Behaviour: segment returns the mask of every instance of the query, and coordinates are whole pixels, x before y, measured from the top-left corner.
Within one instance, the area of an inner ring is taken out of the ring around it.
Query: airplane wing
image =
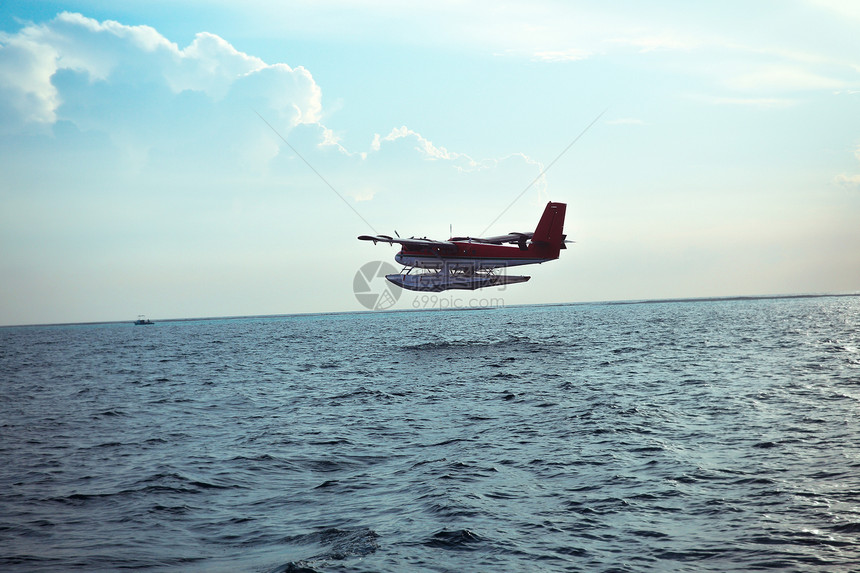
[[[395,238],[385,235],[370,236],[368,235],[361,235],[357,239],[367,241],[371,241],[375,243],[382,242],[392,244],[399,244],[407,248],[422,247],[436,247],[445,250],[451,249],[456,250],[456,245],[449,241],[438,241],[424,238],[420,239],[412,238],[407,239]]]
[[[517,232],[513,232],[505,235],[484,238],[470,237],[456,237],[451,239],[451,241],[469,241],[474,243],[487,244],[494,244],[498,245],[507,244],[517,244],[523,241],[526,241],[532,238],[534,232],[521,233]]]
[[[516,244],[531,239],[534,233],[532,232],[523,233],[517,232],[512,232],[508,234],[481,239],[479,241],[494,244]]]
[[[496,245],[511,244],[517,244],[521,250],[527,250],[529,241],[531,240],[534,234],[533,232],[512,232],[508,234],[484,238],[464,237],[452,238],[451,241],[466,241],[481,244],[492,244]]]

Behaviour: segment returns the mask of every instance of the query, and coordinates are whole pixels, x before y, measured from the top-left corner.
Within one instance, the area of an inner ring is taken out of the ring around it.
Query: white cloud
[[[85,74],[91,84],[102,83],[108,86],[133,86],[139,88],[138,93],[161,86],[175,93],[192,91],[204,93],[214,101],[228,97],[272,111],[293,125],[318,122],[321,111],[321,91],[308,70],[301,67],[293,68],[284,63],[267,64],[259,58],[240,52],[222,38],[210,33],[199,33],[188,47],[180,49],[150,26],[128,26],[112,21],[99,22],[79,14],[63,13],[45,24],[27,26],[17,33],[0,35],[0,117],[6,130],[28,123],[52,124],[59,118],[77,121],[72,111],[66,116],[57,115],[64,103],[69,103],[68,109],[74,109],[77,102],[68,100],[74,96],[58,90],[57,73],[63,71]]]
[[[57,16],[55,23],[66,23],[73,27],[80,27],[97,34],[104,32],[116,37],[128,40],[137,47],[145,51],[151,52],[161,48],[175,49],[175,44],[168,41],[154,29],[146,25],[134,26],[129,26],[121,24],[115,21],[107,20],[101,23],[94,19],[88,18],[76,13],[63,12]]]
[[[152,52],[161,48],[170,49],[175,49],[176,45],[168,41],[152,27],[143,25],[135,26],[124,25],[112,20],[107,20],[101,23],[94,19],[86,17],[78,13],[63,12],[57,16],[54,22],[59,25],[55,29],[63,29],[63,24],[69,24],[69,30],[76,28],[82,28],[94,34],[105,33],[111,36],[127,40],[137,47],[148,52]]]
[[[416,143],[415,149],[422,153],[427,159],[434,160],[444,160],[455,162],[458,169],[476,169],[480,167],[479,163],[469,156],[461,153],[452,152],[444,147],[434,145],[430,140],[424,137],[419,133],[410,129],[405,126],[393,129],[390,133],[384,137],[380,138],[379,134],[375,134],[371,147],[375,151],[380,151],[383,142],[394,142],[400,139],[413,139]]]
[[[510,188],[513,181],[523,185],[530,184],[528,188],[533,188],[539,197],[543,197],[547,188],[547,180],[543,173],[544,167],[542,163],[520,152],[511,153],[502,157],[477,160],[468,154],[456,152],[435,144],[421,134],[405,126],[393,129],[387,136],[375,135],[371,144],[371,151],[377,153],[382,151],[385,144],[393,144],[402,140],[410,140],[414,143],[413,148],[426,160],[443,163],[452,168],[457,173],[479,178],[483,183],[474,185],[476,189],[480,188],[502,190],[510,193],[521,189]],[[490,185],[486,181],[494,181]]]
[[[812,5],[833,12],[844,18],[860,21],[860,4],[853,0],[807,0]]]
[[[497,201],[509,201],[528,190],[530,202],[537,200],[537,205],[546,200],[548,184],[543,164],[523,153],[516,152],[497,157],[479,159],[437,144],[408,126],[400,126],[383,135],[375,134],[366,153],[360,154],[353,152],[352,156],[361,156],[365,161],[348,167],[354,174],[346,179],[360,191],[346,193],[357,201],[368,201],[380,198],[387,204],[404,190],[409,190],[409,196],[431,196],[438,200],[435,209],[450,213],[451,208],[457,209],[464,199],[468,202],[483,198],[495,205]],[[481,229],[472,229],[474,234]]]
[[[273,142],[252,112],[258,111],[286,135],[299,124],[318,126],[322,111],[322,93],[308,69],[280,63],[268,64],[260,58],[236,50],[229,42],[211,33],[200,32],[183,50],[149,26],[129,26],[111,21],[100,22],[79,14],[63,13],[43,24],[29,24],[16,33],[0,35],[0,134],[13,135],[27,131],[55,132],[58,122],[82,133],[104,134],[101,152],[132,175],[149,172],[199,173],[203,170],[225,174],[230,170],[261,174],[281,151],[280,144]],[[332,134],[323,132],[322,145],[338,145]]]
[[[355,191],[351,195],[356,202],[366,202],[372,200],[379,190],[378,188],[370,187],[364,187]]]
[[[56,109],[61,101],[58,91],[51,82],[51,77],[56,69],[57,52],[52,46],[41,43],[29,37],[29,33],[11,37],[0,34],[0,126],[5,131],[17,129],[28,123],[49,124],[56,120]]]
[[[840,185],[849,189],[856,190],[860,190],[860,174],[848,175],[850,174],[839,174],[835,179],[836,183]]]
[[[266,68],[266,64],[260,59],[240,52],[223,39],[213,34],[203,32],[197,34],[193,42],[183,50],[174,53],[177,66],[164,70],[167,80],[173,90],[179,92],[187,89],[206,92],[215,97],[223,97],[231,84],[239,78]]]
[[[835,181],[837,184],[848,189],[860,191],[860,174],[850,174],[844,173],[836,176]],[[860,161],[860,145],[854,150],[854,155],[857,160]]]
[[[292,68],[285,64],[272,64],[236,78],[230,87],[229,98],[239,105],[251,105],[277,113],[279,118],[289,122],[291,126],[302,124],[314,124],[319,122],[322,111],[322,92],[309,71],[303,67]]]
[[[743,91],[762,91],[775,92],[813,90],[838,90],[846,86],[844,81],[824,76],[796,66],[784,65],[773,65],[762,67],[753,71],[731,77],[725,82],[727,86],[733,89]]]

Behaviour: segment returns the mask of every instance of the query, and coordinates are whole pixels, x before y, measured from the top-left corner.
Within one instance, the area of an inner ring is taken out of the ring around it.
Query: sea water
[[[860,297],[494,308],[482,310],[373,313],[163,322],[150,326],[107,324],[0,329],[0,568],[7,571],[113,570],[176,571],[848,571],[860,568]]]

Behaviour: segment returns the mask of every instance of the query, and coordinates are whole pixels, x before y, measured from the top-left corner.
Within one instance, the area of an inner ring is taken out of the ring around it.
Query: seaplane
[[[548,202],[534,232],[514,232],[504,235],[485,238],[465,237],[453,237],[446,241],[412,237],[407,239],[385,235],[360,235],[359,240],[401,245],[401,249],[395,256],[395,261],[404,266],[402,273],[385,275],[388,281],[406,290],[438,292],[451,289],[469,290],[527,282],[531,276],[512,276],[504,273],[504,269],[516,266],[538,264],[558,259],[561,249],[566,249],[565,243],[570,243],[563,233],[566,203]]]

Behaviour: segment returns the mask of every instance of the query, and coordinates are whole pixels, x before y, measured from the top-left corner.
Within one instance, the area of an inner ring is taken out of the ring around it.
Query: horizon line
[[[177,322],[251,319],[301,317],[358,314],[376,314],[406,312],[428,312],[490,310],[502,308],[545,307],[552,306],[619,305],[700,302],[795,299],[838,297],[860,297],[860,290],[849,293],[811,293],[752,295],[738,295],[695,297],[677,297],[662,299],[631,299],[551,303],[533,303],[487,307],[436,308],[369,310],[353,310],[322,312],[279,313],[271,314],[217,316],[149,319],[155,322]],[[0,328],[25,328],[122,324],[133,324],[134,320],[108,320],[98,321],[47,323],[0,325]]]

